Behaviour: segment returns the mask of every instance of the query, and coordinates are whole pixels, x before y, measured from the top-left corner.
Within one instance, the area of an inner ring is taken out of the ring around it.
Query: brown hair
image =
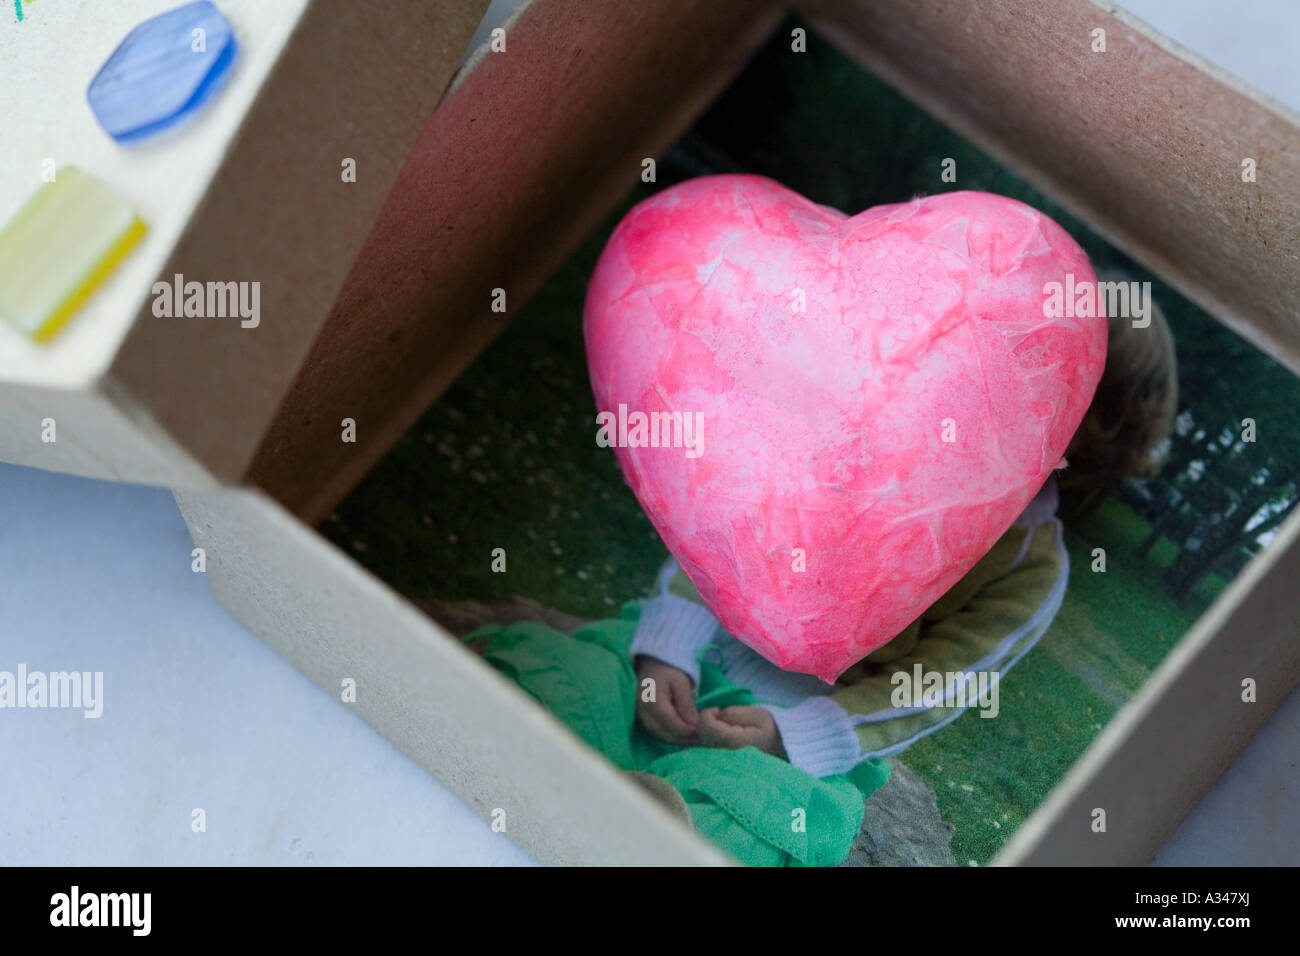
[[[1160,306],[1152,300],[1150,324],[1136,329],[1129,317],[1108,316],[1108,346],[1104,371],[1092,402],[1066,452],[1068,466],[1059,476],[1061,491],[1084,499],[1111,490],[1125,477],[1144,477],[1156,474],[1163,462],[1157,458],[1158,445],[1170,434],[1177,409],[1178,395],[1176,358],[1172,334]],[[1108,274],[1098,276],[1098,281],[1130,281],[1128,276]]]

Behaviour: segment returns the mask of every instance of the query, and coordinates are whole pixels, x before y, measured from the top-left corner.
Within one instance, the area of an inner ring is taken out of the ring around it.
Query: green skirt
[[[751,747],[739,750],[673,745],[646,734],[635,719],[638,684],[628,650],[640,612],[639,601],[625,603],[619,618],[588,623],[569,637],[544,624],[530,622],[482,627],[462,638],[467,643],[486,639],[483,659],[520,686],[587,743],[621,769],[647,772],[668,781],[686,799],[696,830],[744,864],[756,866],[831,866],[844,861],[861,826],[865,799],[888,781],[890,765],[880,758],[861,762],[848,774],[818,779],[782,760]],[[696,700],[700,708],[756,704],[751,692],[728,681],[719,669],[704,661]]]

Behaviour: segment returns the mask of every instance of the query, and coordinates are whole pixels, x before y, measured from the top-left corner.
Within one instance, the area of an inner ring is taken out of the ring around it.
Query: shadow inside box
[[[950,846],[954,829],[941,819],[932,787],[895,758],[890,758],[890,781],[866,800],[862,825],[843,867],[898,866],[943,866],[956,865]],[[586,623],[585,619],[549,607],[521,595],[510,595],[507,599],[490,604],[477,601],[455,601],[430,598],[413,600],[414,604],[450,633],[460,638],[487,624],[504,626],[520,622],[541,622],[568,635]],[[680,817],[685,807],[678,794],[664,792],[665,782],[641,773],[637,780]]]

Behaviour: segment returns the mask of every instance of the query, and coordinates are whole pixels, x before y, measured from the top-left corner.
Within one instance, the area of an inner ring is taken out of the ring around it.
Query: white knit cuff
[[[816,695],[791,708],[762,705],[772,716],[778,728],[789,762],[794,766],[818,778],[847,773],[863,758],[857,733],[846,711],[828,697]]]
[[[719,624],[707,608],[688,599],[672,594],[666,594],[642,601],[640,617],[628,653],[634,658],[639,655],[649,656],[684,671],[691,678],[693,685],[699,686],[700,668],[697,658],[700,649],[710,642]]]

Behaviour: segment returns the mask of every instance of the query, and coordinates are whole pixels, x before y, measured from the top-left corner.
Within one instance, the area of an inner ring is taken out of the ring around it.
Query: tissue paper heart
[[[875,207],[850,218],[757,176],[713,176],[685,182],[635,206],[612,234],[589,284],[583,325],[602,444],[612,444],[627,481],[668,547],[726,630],[778,666],[830,680],[899,633],[970,569],[1005,532],[1057,466],[1093,395],[1104,365],[1107,321],[1050,308],[1052,282],[1079,288],[1096,280],[1085,254],[1059,225],[1023,203],[981,192],[957,192]]]

